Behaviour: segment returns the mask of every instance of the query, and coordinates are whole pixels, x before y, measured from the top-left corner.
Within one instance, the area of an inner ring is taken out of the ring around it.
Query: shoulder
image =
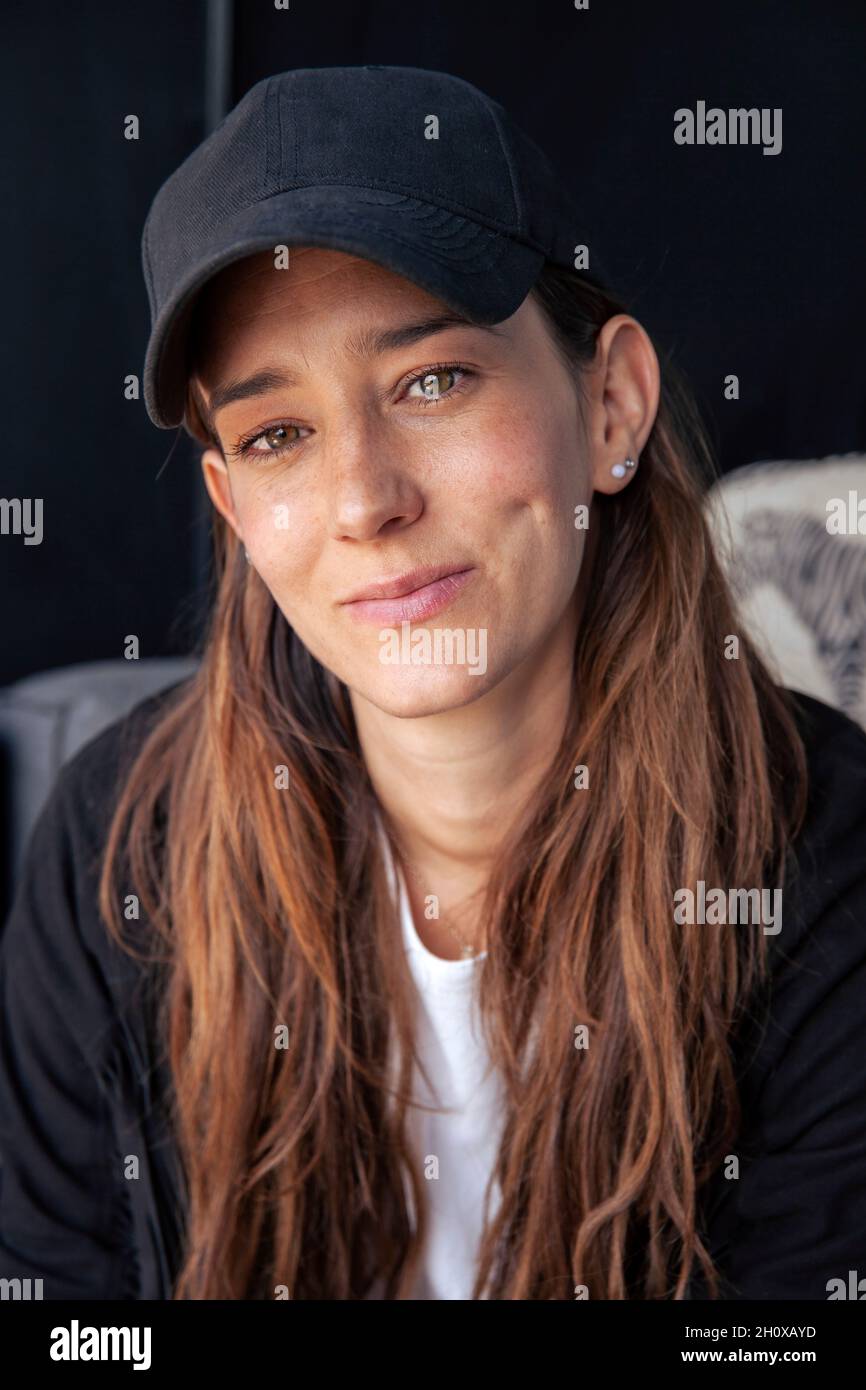
[[[788,1099],[795,1104],[798,1087],[812,1087],[809,1060],[835,1040],[829,1051],[840,1057],[849,1049],[866,1049],[866,1019],[859,996],[866,987],[866,731],[845,714],[801,692],[787,690],[789,700],[804,746],[809,784],[803,825],[790,847],[788,868],[781,892],[781,929],[768,937],[770,974],[764,998],[768,1013],[759,1008],[751,1017],[760,1019],[756,1053],[750,1045],[756,1035],[747,1030],[751,1085],[758,1086],[771,1077],[777,1089],[793,1079]]]
[[[794,715],[805,749],[812,791],[810,797],[810,830],[830,833],[843,827],[852,816],[862,815],[866,806],[866,730],[846,714],[805,693],[788,688],[784,691]]]
[[[183,682],[143,701],[80,748],[62,768],[31,832],[9,915],[0,938],[0,1275],[44,1277],[46,1298],[167,1297],[163,1275],[173,1243],[172,1218],[161,1200],[164,1175],[171,1170],[171,1148],[152,1138],[168,1084],[154,1012],[163,977],[115,943],[99,914],[97,894],[102,843],[121,780],[144,739]],[[140,1156],[141,1180],[125,1182],[121,1158],[131,1150]],[[150,935],[142,919],[142,938]]]
[[[64,1008],[64,991],[78,991],[83,1025],[89,1011],[105,1013],[123,986],[136,980],[138,972],[127,954],[112,940],[98,911],[98,888],[109,826],[126,776],[148,733],[173,701],[183,694],[191,677],[146,698],[79,748],[61,768],[31,831],[9,913],[0,938],[4,966],[25,990],[37,979],[50,980],[56,988],[58,1009]]]
[[[866,730],[842,712],[800,691],[785,691],[804,746],[808,780],[807,803],[803,824],[791,847],[790,873],[784,889],[783,918],[784,926],[776,944],[782,948],[777,968],[795,951],[815,949],[820,953],[834,949],[849,958],[866,957]],[[822,942],[815,937],[820,925],[824,931]]]
[[[784,884],[780,933],[769,936],[771,972],[759,1006],[748,1009],[747,1044],[738,1078],[742,1110],[739,1136],[704,1196],[710,1248],[727,1281],[725,1297],[826,1299],[832,1280],[844,1277],[862,1256],[862,1233],[866,1226],[866,1070],[863,1065],[866,1046],[866,732],[842,713],[800,692],[786,691],[804,744],[809,780],[807,811],[802,829],[792,846],[793,861]]]

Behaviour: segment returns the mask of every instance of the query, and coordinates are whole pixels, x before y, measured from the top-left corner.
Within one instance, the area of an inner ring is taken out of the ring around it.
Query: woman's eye
[[[413,388],[417,386],[420,391],[420,396],[429,401],[435,401],[441,396],[453,392],[456,378],[461,375],[466,375],[462,368],[455,366],[430,369],[412,381],[407,394],[411,394]]]
[[[294,431],[297,436],[299,430],[298,426],[289,424],[273,426],[264,431],[246,444],[243,451],[247,453],[277,453],[297,442],[297,438],[290,438],[290,431]],[[263,447],[256,447],[263,443]]]

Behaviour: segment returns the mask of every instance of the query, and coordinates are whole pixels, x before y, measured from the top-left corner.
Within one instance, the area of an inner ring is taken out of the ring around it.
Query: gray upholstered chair
[[[127,661],[122,659],[84,663],[29,675],[0,690],[0,762],[2,766],[3,829],[2,859],[3,873],[2,913],[7,912],[30,832],[61,766],[83,745],[149,695],[186,677],[196,668],[197,659],[186,657]]]

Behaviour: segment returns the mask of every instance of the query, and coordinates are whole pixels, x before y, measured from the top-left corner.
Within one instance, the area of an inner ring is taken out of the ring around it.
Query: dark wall
[[[121,654],[124,635],[139,634],[142,656],[162,654],[186,643],[170,629],[195,581],[194,480],[188,461],[176,456],[158,473],[173,438],[151,427],[141,402],[124,399],[124,377],[140,371],[149,317],[139,258],[140,229],[153,191],[202,134],[202,6],[161,4],[9,5],[3,5],[2,82],[3,209],[2,240],[4,330],[1,342],[4,434],[2,496],[43,498],[43,543],[25,546],[22,536],[0,535],[0,562],[6,606],[0,682],[36,670]],[[124,139],[124,116],[139,115],[141,139]]]
[[[755,459],[817,456],[866,449],[866,264],[866,6],[860,1],[759,0],[722,6],[594,0],[580,12],[569,1],[453,4],[296,0],[279,12],[270,0],[228,3],[9,3],[3,5],[2,109],[3,393],[5,432],[0,497],[43,498],[44,539],[30,547],[17,535],[0,535],[0,579],[6,599],[0,684],[32,671],[121,654],[125,635],[139,634],[142,657],[180,652],[194,643],[206,601],[207,503],[191,441],[151,427],[141,401],[124,399],[124,376],[141,371],[150,319],[138,255],[142,223],[159,184],[206,133],[214,29],[229,16],[231,103],[262,76],[290,67],[375,62],[447,69],[497,97],[552,157],[587,211],[587,240],[630,308],[691,378],[725,471]],[[709,106],[783,108],[782,152],[770,157],[754,146],[677,146],[672,113],[700,100]],[[733,371],[740,379],[740,400],[723,399],[723,378]],[[140,140],[124,140],[124,116],[140,117]]]

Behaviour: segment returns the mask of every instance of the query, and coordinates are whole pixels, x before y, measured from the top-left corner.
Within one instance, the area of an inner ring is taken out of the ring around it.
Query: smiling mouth
[[[448,606],[476,572],[474,567],[468,567],[438,577],[404,593],[387,597],[366,597],[343,604],[354,621],[378,623],[384,625],[406,621],[423,622]]]

